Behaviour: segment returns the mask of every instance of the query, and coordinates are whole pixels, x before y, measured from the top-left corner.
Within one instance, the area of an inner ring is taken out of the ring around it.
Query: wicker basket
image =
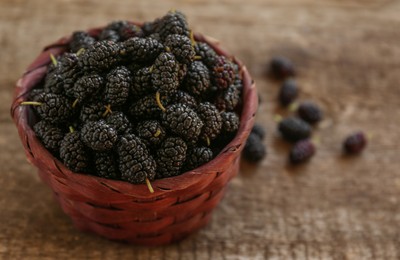
[[[123,241],[145,245],[157,245],[166,244],[180,240],[207,224],[210,219],[212,210],[216,207],[223,196],[229,181],[239,170],[240,153],[253,125],[258,101],[255,85],[246,69],[239,61],[235,60],[240,66],[243,74],[244,88],[240,127],[236,136],[222,151],[219,155],[207,164],[179,176],[152,181],[155,193],[150,193],[146,185],[135,185],[125,182],[106,179],[90,175],[73,173],[47,151],[36,137],[31,127],[35,120],[34,114],[30,106],[19,106],[20,102],[25,101],[30,90],[42,80],[46,72],[46,67],[50,62],[49,53],[56,55],[65,51],[69,38],[62,38],[57,42],[47,47],[29,67],[23,76],[17,83],[11,113],[19,132],[28,160],[39,169],[39,174],[42,180],[51,187],[57,200],[65,213],[69,215],[76,227],[81,230],[93,232],[109,239]],[[196,34],[196,40],[207,42],[220,54],[230,56],[214,41],[210,41],[208,37]],[[87,31],[92,35],[98,34],[101,28],[97,28]]]

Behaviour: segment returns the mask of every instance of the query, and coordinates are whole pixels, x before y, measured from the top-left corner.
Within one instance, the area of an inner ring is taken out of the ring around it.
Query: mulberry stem
[[[158,137],[161,133],[161,130],[159,129],[157,129],[156,134],[155,132],[154,137]]]
[[[105,106],[106,110],[105,111],[102,115],[104,118],[107,114],[112,113],[111,106],[110,104],[109,104]]]
[[[71,126],[69,126],[69,130],[71,134],[72,133],[75,131],[73,127]]]
[[[50,58],[54,66],[57,66],[58,63],[56,59],[52,53],[50,53]]]
[[[73,108],[75,108],[79,100],[80,99],[77,99],[73,102],[72,107]]]
[[[160,93],[158,92],[156,92],[156,100],[157,104],[162,111],[165,112],[166,110],[164,106],[162,104],[160,98]]]
[[[207,146],[210,146],[210,142],[211,143],[209,138],[210,137],[206,136],[206,140]]]
[[[29,105],[38,106],[42,105],[42,102],[30,101],[23,101],[25,102],[21,102],[20,105]]]
[[[151,184],[149,179],[147,177],[146,180],[146,184],[150,192],[150,193],[154,193],[154,190]]]
[[[197,55],[195,57],[194,55],[194,60],[200,60],[203,58],[201,56]]]
[[[80,48],[76,53],[76,56],[79,56],[86,51],[85,50],[84,48]]]
[[[194,38],[194,35],[193,31],[190,31],[190,37],[191,43],[193,47],[197,44]]]

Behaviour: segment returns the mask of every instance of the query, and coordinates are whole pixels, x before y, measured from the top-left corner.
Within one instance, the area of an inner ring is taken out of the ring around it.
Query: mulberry
[[[81,109],[79,118],[81,122],[97,121],[104,117],[104,116],[110,112],[108,108],[103,102],[99,100],[94,100],[96,101],[86,104],[84,104]]]
[[[121,52],[123,56],[129,57],[132,61],[139,62],[145,62],[152,61],[164,50],[164,46],[156,40],[151,38],[142,38],[134,37],[129,39],[122,43]]]
[[[222,125],[222,131],[226,132],[227,133],[234,133],[238,130],[240,122],[239,118],[237,114],[233,112],[223,112],[221,113]]]
[[[114,111],[116,112],[112,112],[105,120],[107,124],[117,132],[117,134],[121,135],[125,134],[129,132],[131,128],[131,124],[129,120],[125,115],[124,113],[119,111]]]
[[[71,40],[69,44],[70,51],[74,53],[78,52],[81,48],[86,49],[96,41],[96,40],[85,32],[81,31],[77,31],[73,33],[72,36]]]
[[[209,71],[205,65],[201,62],[199,61],[195,61],[190,64],[184,83],[185,87],[189,93],[196,96],[200,96],[207,91],[210,85],[210,78]]]
[[[125,67],[121,66],[114,69],[109,73],[107,75],[106,81],[107,81],[105,89],[105,101],[113,106],[119,106],[123,105],[126,101],[129,95],[129,91],[132,79],[130,71]]]
[[[89,159],[88,154],[84,145],[80,138],[80,132],[75,131],[65,135],[60,145],[60,157],[64,164],[69,169],[74,172],[83,172],[87,171],[89,164]]]
[[[159,55],[156,59],[153,66],[152,75],[152,83],[155,88],[160,91],[166,93],[170,93],[175,91],[179,87],[178,74],[178,64],[174,56],[170,53],[164,52]]]
[[[233,111],[239,103],[241,95],[241,91],[234,85],[231,85],[231,86],[221,92],[220,93],[216,98],[215,103],[216,107],[221,111]]]
[[[130,115],[136,119],[136,120],[147,119],[155,118],[159,118],[162,112],[161,108],[160,107],[157,103],[156,98],[154,94],[150,94],[142,98],[135,102],[130,106],[129,111]],[[161,96],[160,99],[161,104],[165,107],[168,103],[167,104],[168,100],[167,96]]]
[[[301,140],[294,145],[290,152],[289,159],[292,164],[297,164],[302,163],[310,159],[315,153],[315,146],[309,141],[311,140]]]
[[[80,67],[87,71],[102,71],[107,70],[113,67],[121,59],[119,54],[120,48],[116,43],[109,41],[98,41],[89,47],[84,53],[80,55],[80,58],[78,63]]]
[[[58,154],[60,147],[61,141],[63,140],[64,136],[64,135],[63,131],[59,128],[43,120],[35,124],[33,128],[36,135],[47,149],[54,154]]]
[[[251,133],[257,135],[262,141],[265,137],[266,133],[265,129],[261,124],[257,123],[255,123],[251,131]]]
[[[161,145],[161,146],[157,151],[157,157],[156,161],[157,165],[157,171],[156,178],[164,178],[178,175],[181,173],[181,169],[184,164],[186,158],[187,146],[185,142],[180,138],[175,137],[171,137],[166,139]]]
[[[295,76],[296,72],[293,64],[290,60],[284,57],[275,57],[271,60],[270,65],[270,74],[275,78],[281,80],[290,77]]]
[[[153,180],[155,176],[156,172],[156,163],[152,156],[149,153],[147,149],[145,144],[136,135],[130,134],[122,137],[118,144],[119,168],[121,175],[121,179],[128,181],[132,183],[144,183],[146,179]]]
[[[258,136],[254,134],[250,134],[247,140],[244,148],[242,154],[245,160],[255,163],[260,162],[266,155],[266,148],[262,142],[262,141]]]
[[[99,92],[103,85],[104,81],[102,77],[95,73],[91,73],[83,76],[76,81],[74,85],[74,96],[76,100],[81,101],[89,97],[90,96],[94,96],[98,92]]]
[[[226,89],[234,82],[235,76],[235,67],[232,62],[227,59],[227,58],[223,56],[219,56],[215,65],[212,67],[211,72],[211,79],[218,89]]]
[[[169,106],[166,111],[162,114],[163,118],[162,124],[166,127],[173,133],[181,137],[187,141],[196,142],[201,132],[203,125],[203,123],[195,111],[188,106],[183,104],[174,104]]]
[[[185,165],[185,169],[187,170],[191,170],[203,165],[204,164],[212,160],[213,158],[213,153],[211,149],[207,147],[194,147],[187,152],[187,155]]]
[[[169,48],[176,58],[180,63],[189,64],[193,61],[195,54],[194,47],[193,49],[192,43],[189,37],[183,35],[175,34],[171,34],[173,35],[168,35],[164,42],[164,45]]]
[[[291,103],[297,98],[298,94],[298,90],[297,83],[293,80],[286,80],[282,85],[279,92],[278,97],[280,104],[285,107],[289,105]]]
[[[196,55],[200,56],[202,61],[207,67],[211,69],[213,67],[217,64],[218,59],[218,55],[207,43],[201,42],[197,42],[195,46],[195,49]]]
[[[118,179],[120,178],[120,174],[118,170],[118,165],[115,157],[113,153],[103,152],[95,152],[94,155],[94,164],[96,171],[96,175],[100,177],[111,179]]]
[[[160,35],[162,39],[166,39],[168,35],[175,34],[189,36],[189,29],[188,24],[186,20],[186,16],[182,13],[178,11],[170,11],[163,17],[161,19],[158,26],[157,27],[157,31]]]
[[[305,121],[311,124],[314,124],[318,122],[322,119],[323,115],[322,111],[321,110],[315,103],[311,102],[304,102],[300,104],[297,111],[299,116]]]
[[[361,152],[366,147],[367,143],[367,139],[364,133],[362,132],[357,132],[352,134],[346,138],[343,144],[344,151],[348,153],[349,154],[357,154]]]
[[[221,130],[222,126],[222,119],[219,112],[216,107],[212,104],[208,102],[205,102],[200,104],[197,109],[197,112],[204,125],[203,126],[201,134],[201,138],[209,143],[211,139],[212,140],[215,139],[219,134]]]
[[[168,104],[176,103],[180,103],[186,105],[191,108],[196,108],[198,104],[197,103],[196,99],[192,96],[190,95],[186,92],[178,90],[178,91],[171,93],[168,97]]]
[[[303,139],[310,137],[311,133],[311,129],[310,125],[301,119],[299,119],[294,117],[291,117],[284,119],[279,123],[278,128],[279,131],[285,139],[292,142],[296,142]]]
[[[144,67],[139,69],[138,69],[134,75],[133,85],[132,83],[131,86],[131,92],[132,96],[136,97],[140,97],[155,91],[151,82],[152,72],[150,68],[151,67]]]
[[[162,142],[166,135],[166,133],[164,129],[158,121],[154,120],[146,120],[148,121],[143,121],[139,123],[138,123],[136,131],[138,136],[144,141],[151,147],[155,147],[159,145]]]
[[[112,149],[117,140],[117,132],[112,128],[106,124],[104,120],[98,120],[100,121],[88,122],[82,126],[81,133],[81,138],[85,145],[92,149],[96,151],[104,151]]]
[[[117,31],[107,28],[103,29],[99,35],[99,40],[102,41],[106,41],[117,42],[121,40],[121,38]]]

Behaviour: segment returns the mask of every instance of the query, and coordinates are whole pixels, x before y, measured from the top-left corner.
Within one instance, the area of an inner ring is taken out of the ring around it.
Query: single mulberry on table
[[[308,101],[300,104],[297,110],[298,114],[302,119],[311,124],[315,124],[322,120],[323,116],[323,113],[319,107],[319,106],[314,103],[310,101]]]
[[[285,139],[291,142],[296,142],[303,139],[310,137],[311,133],[311,126],[306,122],[301,119],[293,117],[289,117],[284,119],[279,123],[278,128],[279,131]]]

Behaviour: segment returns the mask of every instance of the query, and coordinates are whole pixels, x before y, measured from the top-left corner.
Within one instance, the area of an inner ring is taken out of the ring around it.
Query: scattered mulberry
[[[343,150],[349,154],[357,154],[359,153],[366,147],[367,143],[367,139],[364,133],[362,132],[357,132],[352,134],[346,138],[343,144]]]
[[[195,46],[196,55],[200,56],[202,61],[207,67],[211,69],[213,67],[217,64],[218,59],[218,55],[207,43],[201,42],[197,42]]]
[[[274,78],[282,80],[283,79],[290,77],[295,76],[295,69],[293,63],[288,59],[284,57],[275,57],[271,60],[270,65],[270,73]]]
[[[60,157],[64,164],[69,169],[74,172],[83,172],[87,171],[89,164],[89,158],[85,146],[81,140],[79,132],[76,131],[66,134],[61,142],[60,147]]]
[[[193,142],[197,141],[203,127],[203,123],[195,111],[188,106],[183,104],[174,104],[169,106],[166,111],[162,114],[163,118],[162,124],[166,127],[173,133],[187,141]]]
[[[60,147],[61,142],[64,137],[64,135],[63,131],[59,128],[46,122],[47,121],[42,120],[35,124],[33,128],[36,135],[47,149],[54,154],[58,154]]]
[[[221,130],[224,132],[229,133],[234,133],[238,130],[240,122],[239,118],[237,114],[233,112],[222,112],[221,115],[222,122],[222,126]]]
[[[85,32],[81,31],[77,31],[73,33],[72,36],[71,40],[69,44],[70,51],[74,53],[78,52],[81,48],[86,49],[96,41],[96,40]]]
[[[261,124],[257,123],[255,123],[251,131],[251,133],[257,135],[262,141],[265,137],[266,133],[265,129]]]
[[[170,34],[172,35],[168,35],[164,42],[164,45],[169,48],[176,58],[180,63],[189,64],[193,61],[195,54],[195,52],[191,41],[189,37],[187,36],[176,34]]]
[[[201,62],[199,61],[195,61],[190,64],[184,83],[185,87],[189,93],[196,96],[200,96],[207,91],[210,85],[210,78],[209,71],[205,65]]]
[[[239,103],[241,95],[241,91],[235,85],[231,85],[231,86],[224,90],[220,92],[216,98],[215,103],[216,107],[221,111],[233,111]]]
[[[198,116],[199,116],[203,123],[204,124],[202,130],[201,135],[200,137],[208,142],[211,140],[215,139],[219,134],[221,130],[222,126],[222,119],[219,112],[216,107],[212,104],[208,102],[205,102],[200,104],[197,109]]]
[[[131,93],[135,98],[140,97],[155,91],[151,82],[152,74],[150,67],[144,67],[139,69],[138,69],[134,75],[134,79],[132,84],[131,85]]]
[[[310,137],[311,133],[311,128],[309,124],[301,119],[293,117],[289,117],[289,118],[284,119],[279,123],[278,128],[279,131],[285,139],[292,142],[296,142],[303,139]]]
[[[250,134],[247,140],[244,148],[242,154],[245,160],[255,163],[260,162],[266,155],[266,148],[262,142],[262,141],[258,136],[254,134]]]
[[[212,160],[213,158],[213,153],[211,149],[207,147],[194,147],[187,152],[187,155],[185,165],[185,170],[191,170],[203,165],[204,164]]]
[[[118,45],[111,41],[97,41],[87,49],[86,49],[84,53],[79,56],[80,58],[78,63],[80,67],[87,71],[92,70],[96,71],[100,71],[107,70],[111,68],[118,62],[120,58],[119,53],[120,49]]]
[[[302,140],[296,143],[293,147],[290,152],[289,159],[292,164],[297,164],[302,163],[310,159],[315,153],[315,147],[311,141],[307,139],[306,140]]]
[[[112,112],[105,120],[107,124],[117,132],[117,134],[122,135],[129,132],[131,128],[131,124],[129,120],[124,113],[119,111],[114,111],[116,112]]]
[[[125,67],[121,66],[114,69],[107,74],[105,92],[105,102],[114,106],[118,106],[123,105],[126,101],[129,95],[129,91],[132,80],[131,72]]]
[[[157,171],[156,178],[164,178],[178,175],[181,173],[181,169],[184,164],[186,158],[187,146],[185,142],[180,138],[175,137],[171,137],[166,139],[161,145],[161,146],[157,151],[157,157],[156,161],[157,165]]]
[[[81,101],[89,97],[89,96],[93,96],[97,94],[102,87],[104,82],[104,79],[96,73],[92,73],[83,76],[76,81],[74,85],[74,96],[77,100]]]
[[[164,129],[158,121],[154,120],[146,120],[148,121],[143,121],[139,123],[138,123],[136,131],[138,136],[144,141],[149,145],[147,146],[155,147],[159,145],[162,142],[166,135],[166,133]]]
[[[157,27],[157,31],[160,35],[162,39],[166,39],[168,35],[175,34],[189,36],[189,29],[188,24],[186,20],[186,16],[182,13],[178,11],[170,11],[163,17],[161,19],[158,26]]]
[[[119,169],[121,173],[121,179],[137,184],[145,182],[146,178],[153,180],[155,176],[156,172],[156,163],[152,156],[149,153],[147,149],[145,144],[136,136],[132,134],[122,136],[117,148],[119,159]]]
[[[118,170],[118,165],[114,154],[113,153],[103,152],[95,152],[93,158],[94,156],[94,165],[96,170],[95,172],[97,176],[110,179],[116,179],[120,178],[120,174]]]
[[[143,62],[152,61],[164,50],[164,46],[156,40],[151,38],[144,38],[134,37],[129,39],[122,43],[121,52],[122,55],[127,57],[131,60],[137,62]]]
[[[323,115],[322,111],[320,109],[315,103],[311,102],[304,102],[300,104],[297,111],[299,116],[305,121],[311,124],[314,124],[318,122],[322,119]]]
[[[40,117],[44,120],[54,124],[62,123],[67,121],[71,117],[73,113],[72,108],[72,103],[68,99],[63,96],[55,94],[49,93],[43,93],[42,95],[38,96],[37,100],[38,104],[35,106],[38,113]]]
[[[298,89],[296,81],[289,79],[284,82],[281,87],[278,95],[278,99],[281,105],[285,107],[287,106],[291,103],[297,98],[298,94]]]
[[[223,56],[218,56],[217,61],[211,70],[211,79],[218,89],[225,89],[229,87],[233,82],[235,78],[235,67],[232,62],[227,59],[227,58]]]
[[[88,122],[84,124],[81,130],[81,138],[85,145],[92,149],[96,151],[104,151],[112,149],[118,137],[116,131],[107,124],[106,124],[104,120],[100,120],[98,121]]]
[[[161,92],[170,93],[174,91],[179,87],[178,74],[178,65],[174,56],[170,53],[164,52],[159,55],[156,59],[153,66],[152,75],[152,83],[155,88]]]

